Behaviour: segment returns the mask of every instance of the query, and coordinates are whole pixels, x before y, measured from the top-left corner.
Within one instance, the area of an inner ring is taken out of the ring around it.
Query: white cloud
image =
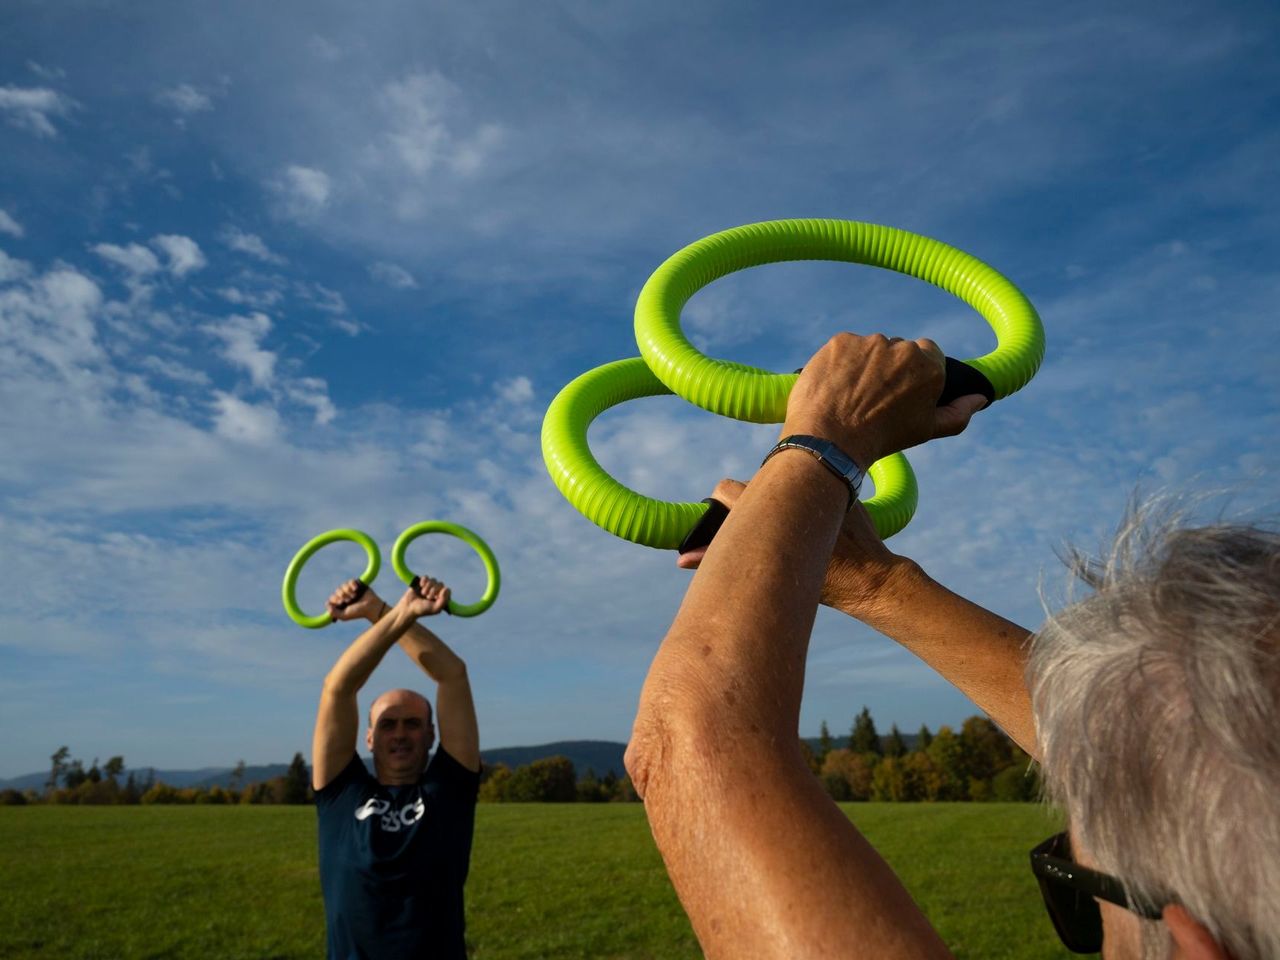
[[[219,233],[219,239],[231,249],[246,254],[264,262],[278,265],[286,263],[286,259],[270,250],[264,241],[257,235],[243,231],[233,225],[228,225]]]
[[[457,86],[439,73],[434,71],[426,74],[417,73],[386,85],[380,94],[380,102],[391,123],[391,132],[386,136],[394,155],[409,172],[420,178],[438,166],[444,166],[456,174],[472,175],[486,163],[502,141],[502,129],[495,123],[482,124],[470,133],[461,135],[457,132],[463,113],[461,92]]]
[[[12,216],[2,209],[0,209],[0,233],[6,233],[19,238],[23,237],[25,233],[24,229]]]
[[[98,363],[106,357],[98,341],[94,319],[103,302],[101,291],[92,280],[70,267],[58,266],[35,278],[24,263],[20,269],[8,271],[9,280],[21,280],[21,284],[0,289],[0,344],[4,345],[0,367],[10,370],[32,359],[45,363],[65,376],[73,376],[77,368]]]
[[[281,423],[278,413],[270,406],[250,404],[222,391],[215,391],[214,399],[215,413],[214,423],[216,432],[219,436],[257,446],[264,446],[275,442],[281,436]]]
[[[317,425],[324,426],[331,422],[338,412],[328,396],[326,382],[319,378],[301,378],[287,383],[286,391],[291,399],[300,404],[311,407],[314,412],[314,420]]]
[[[272,329],[271,320],[264,313],[257,312],[248,316],[232,315],[223,323],[206,325],[203,329],[223,342],[222,356],[231,364],[248,372],[254,385],[261,388],[270,388],[274,379],[277,357],[275,353],[262,349],[260,342]]]
[[[91,248],[94,253],[123,269],[135,278],[151,275],[160,270],[160,262],[151,250],[139,243],[130,243],[126,248],[113,244],[101,243]]]
[[[31,265],[27,262],[11,257],[0,249],[0,283],[8,283],[28,276],[31,271]]]
[[[287,167],[278,178],[269,185],[275,197],[275,209],[278,215],[303,223],[316,219],[329,205],[332,192],[331,178],[321,170],[294,164]]]
[[[184,115],[189,115],[214,109],[210,97],[188,84],[181,84],[174,87],[163,90],[156,94],[156,102],[160,104],[171,108]]]
[[[418,284],[415,278],[404,268],[392,263],[382,262],[376,262],[369,267],[369,272],[372,278],[395,289],[418,289]]]
[[[195,386],[207,386],[211,379],[204,372],[193,369],[175,361],[164,359],[155,355],[151,355],[143,358],[140,362],[142,366],[170,380]]]
[[[57,80],[65,78],[66,74],[64,69],[58,68],[49,68],[28,59],[27,65],[30,70],[42,79],[51,80]]]
[[[318,58],[327,62],[335,62],[343,57],[343,50],[330,40],[318,34],[313,34],[309,39],[307,45],[312,54]]]
[[[10,123],[34,133],[40,137],[53,138],[57,136],[57,131],[50,117],[66,117],[75,105],[75,101],[49,88],[28,88],[0,86],[0,110],[8,113]]]
[[[260,310],[269,309],[279,304],[284,295],[278,290],[273,289],[249,291],[243,290],[237,287],[224,287],[217,291],[222,298],[233,304],[247,306]]]
[[[518,376],[509,380],[501,381],[495,385],[495,391],[503,401],[513,404],[524,404],[529,402],[533,399],[534,393],[530,379],[525,376]]]
[[[208,263],[197,243],[188,237],[177,235],[157,235],[151,239],[152,245],[162,250],[168,258],[168,271],[179,278],[202,268]]]

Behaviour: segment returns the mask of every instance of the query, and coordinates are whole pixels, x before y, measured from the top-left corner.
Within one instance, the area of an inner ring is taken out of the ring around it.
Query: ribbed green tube
[[[1034,307],[1010,281],[981,261],[942,242],[894,228],[855,221],[804,219],[757,223],[720,232],[683,248],[660,265],[642,288],[635,309],[635,333],[642,357],[659,380],[672,392],[709,411],[735,419],[763,423],[783,422],[795,374],[779,374],[705,356],[688,341],[680,327],[681,309],[694,293],[721,276],[753,266],[782,261],[813,260],[845,261],[886,268],[927,281],[971,305],[984,317],[996,334],[998,347],[985,356],[964,360],[991,380],[999,400],[1026,385],[1038,368],[1044,353],[1044,331]]]
[[[639,357],[605,364],[579,376],[563,388],[550,405],[544,418],[541,437],[543,454],[550,476],[566,499],[591,522],[622,539],[661,549],[676,549],[707,510],[702,502],[668,502],[641,495],[613,479],[593,457],[586,438],[590,423],[605,410],[632,399],[670,394]],[[877,462],[869,471],[877,494],[865,504],[881,537],[886,539],[906,526],[915,510],[918,496],[914,475],[905,457],[899,453]]]

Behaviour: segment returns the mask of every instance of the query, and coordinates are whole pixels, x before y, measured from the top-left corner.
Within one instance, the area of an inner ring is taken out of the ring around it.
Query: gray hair
[[[1180,902],[1236,960],[1280,957],[1280,533],[1258,527],[1222,523],[1187,527],[1184,516],[1157,504],[1130,510],[1108,556],[1096,561],[1073,550],[1067,558],[1074,574],[1095,593],[1052,616],[1032,641],[1028,671],[1047,796],[1069,813],[1073,835],[1105,871],[1122,879],[1132,899],[1157,904]],[[1172,947],[1163,924],[1143,922],[1144,958],[1166,957]]]

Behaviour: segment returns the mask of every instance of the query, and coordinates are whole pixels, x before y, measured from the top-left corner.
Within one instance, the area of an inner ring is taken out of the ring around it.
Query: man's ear
[[[367,727],[365,740],[367,749],[372,753],[373,739],[373,731],[372,727]]]
[[[1230,960],[1229,955],[1216,941],[1205,926],[1195,919],[1191,915],[1183,906],[1177,904],[1166,906],[1163,911],[1163,919],[1175,943],[1174,960]]]

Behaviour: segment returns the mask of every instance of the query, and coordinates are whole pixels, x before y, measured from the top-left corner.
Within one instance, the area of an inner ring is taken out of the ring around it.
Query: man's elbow
[[[331,671],[324,679],[322,687],[322,697],[339,699],[352,697],[358,694],[359,688],[352,684],[349,678]]]
[[[693,704],[685,703],[675,708],[654,706],[647,698],[642,700],[624,756],[624,766],[639,796],[643,799],[666,792],[662,786],[677,774],[681,782],[692,782],[705,773],[714,773],[715,722],[713,717]]]

